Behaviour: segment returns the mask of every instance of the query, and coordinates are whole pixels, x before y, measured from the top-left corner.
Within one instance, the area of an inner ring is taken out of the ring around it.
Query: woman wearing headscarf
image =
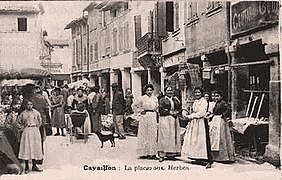
[[[172,86],[167,86],[164,90],[166,95],[159,100],[159,112],[160,118],[159,116],[158,137],[158,149],[159,161],[162,162],[165,158],[173,160],[176,156],[180,156],[181,149],[180,134],[180,127],[178,117],[177,117],[181,109],[180,100],[175,96],[174,95],[174,91]]]
[[[138,127],[138,133],[137,150],[137,154],[140,158],[144,158],[155,159],[157,152],[157,115],[158,101],[157,97],[153,96],[153,92],[154,88],[152,84],[148,84],[144,86],[144,91],[145,93],[140,99],[135,106],[136,106],[141,115]]]
[[[194,92],[195,100],[193,104],[193,112],[185,117],[190,121],[187,126],[186,129],[186,133],[184,137],[184,140],[182,148],[181,155],[189,158],[196,161],[196,163],[200,163],[203,164],[207,162],[206,167],[207,168],[211,168],[212,160],[210,145],[209,135],[208,124],[207,120],[204,118],[207,112],[208,107],[208,103],[207,101],[203,96],[203,89],[199,87],[195,87]]]
[[[60,95],[60,91],[61,91],[59,87],[56,87],[53,91],[53,93],[51,97],[51,108],[53,109],[52,120],[52,126],[57,128],[57,130],[56,134],[53,135],[58,136],[60,135],[59,129],[61,129],[62,136],[65,136],[64,132],[64,128],[66,127],[65,121],[64,110],[64,99],[62,95]]]
[[[215,104],[213,111],[213,117],[210,123],[209,122],[210,130],[211,148],[213,159],[215,161],[223,162],[227,162],[231,163],[235,161],[233,141],[231,135],[229,125],[231,110],[227,103],[223,100],[222,93],[221,91],[213,91],[214,94]]]

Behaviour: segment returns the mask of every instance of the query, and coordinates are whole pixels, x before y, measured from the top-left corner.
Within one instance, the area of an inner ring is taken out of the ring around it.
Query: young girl
[[[24,128],[23,131],[21,138],[19,154],[19,158],[23,160],[25,160],[25,173],[29,173],[29,165],[28,161],[32,159],[32,171],[42,172],[41,171],[36,165],[36,160],[42,160],[43,158],[41,141],[41,137],[40,133],[39,128],[40,127],[42,122],[40,113],[37,110],[33,109],[33,102],[30,100],[28,100],[26,109],[18,116],[18,118]]]

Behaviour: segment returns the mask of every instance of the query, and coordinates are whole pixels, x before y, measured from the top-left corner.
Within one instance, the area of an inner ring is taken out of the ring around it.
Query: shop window
[[[27,31],[27,18],[18,18],[18,31]]]
[[[250,72],[249,77],[249,90],[253,90],[264,91],[269,90],[269,85],[270,77],[269,73],[270,75],[269,65],[258,65],[254,66],[250,66],[249,69]]]

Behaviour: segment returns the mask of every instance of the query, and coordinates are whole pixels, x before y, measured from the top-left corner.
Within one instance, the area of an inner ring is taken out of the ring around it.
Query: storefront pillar
[[[237,77],[238,73],[236,69],[237,68],[231,68],[231,108],[232,112],[231,117],[232,119],[236,119],[237,118],[237,114],[238,96],[238,92],[237,88],[238,86]],[[236,47],[234,46],[230,46],[229,49],[230,56],[231,60],[231,64],[236,64],[237,62],[235,55],[236,51]]]
[[[130,71],[128,69],[122,68],[121,68],[122,80],[122,88],[124,91],[128,88],[132,88],[130,86],[131,83],[130,82]]]
[[[131,74],[132,78],[131,80],[132,88],[131,86],[132,90],[132,94],[133,93],[135,97],[134,96],[134,100],[138,100],[139,98],[139,96],[140,98],[142,94],[141,79],[141,75],[139,75],[136,71],[132,70],[131,69]]]
[[[280,166],[280,151],[281,143],[280,145],[281,127],[281,103],[280,99],[281,93],[280,95],[281,89],[281,83],[279,65],[280,67],[279,59],[276,55],[275,57],[271,57],[270,60],[273,60],[273,62],[270,66],[270,72],[269,93],[269,140],[264,156],[264,160],[276,166]]]
[[[148,77],[148,83],[151,83],[151,69],[149,68],[147,69]]]
[[[162,67],[160,67],[159,70],[161,76],[161,80],[160,87],[161,91],[164,92],[164,84],[165,78],[167,73],[165,71],[164,73],[164,68]]]

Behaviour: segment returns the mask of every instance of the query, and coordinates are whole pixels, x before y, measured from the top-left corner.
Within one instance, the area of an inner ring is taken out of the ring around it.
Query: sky
[[[75,19],[82,17],[82,13],[83,9],[92,1],[43,1],[41,2],[44,8],[45,13],[43,15],[43,30],[46,30],[48,34],[48,39],[70,39],[71,33],[70,35],[70,30],[64,30],[65,26],[70,22]]]

